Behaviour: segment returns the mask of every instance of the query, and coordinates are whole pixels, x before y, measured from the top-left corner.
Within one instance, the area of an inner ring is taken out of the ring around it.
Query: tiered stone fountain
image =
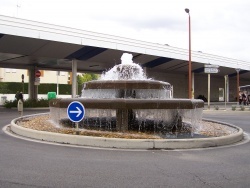
[[[132,54],[123,54],[121,59],[122,63],[114,67],[102,75],[100,80],[88,82],[84,84],[81,98],[56,99],[50,101],[50,116],[58,125],[63,126],[67,119],[66,109],[72,101],[80,101],[84,106],[86,111],[84,120],[80,124],[82,128],[105,130],[126,132],[127,131],[153,132],[161,135],[164,137],[170,133],[174,133],[186,131],[192,135],[196,130],[200,129],[200,123],[202,116],[202,112],[204,104],[202,100],[190,99],[174,99],[172,96],[172,87],[169,83],[165,82],[148,79],[145,75],[142,68],[138,64],[132,63]]]

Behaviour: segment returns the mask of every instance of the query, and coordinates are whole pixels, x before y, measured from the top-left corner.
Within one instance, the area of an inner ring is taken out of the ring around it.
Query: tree
[[[77,80],[78,84],[82,84],[89,81],[93,80],[97,80],[100,76],[97,74],[89,73],[85,73],[81,75],[79,75],[77,76]]]

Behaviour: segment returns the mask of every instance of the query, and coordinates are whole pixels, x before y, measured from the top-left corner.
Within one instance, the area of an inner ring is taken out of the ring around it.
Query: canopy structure
[[[79,72],[91,72],[100,73],[111,68],[116,64],[119,64],[121,55],[125,52],[133,54],[133,61],[139,64],[143,67],[158,72],[183,74],[181,73],[187,73],[188,65],[188,50],[174,47],[167,45],[147,42],[121,37],[77,29],[27,20],[0,15],[0,67],[20,69],[28,69],[34,72],[36,69]],[[224,76],[235,77],[237,74],[236,69],[240,69],[241,78],[250,79],[250,63],[238,60],[195,51],[192,51],[192,72],[198,74],[204,74],[204,65],[210,64],[215,65],[220,67],[219,76]]]

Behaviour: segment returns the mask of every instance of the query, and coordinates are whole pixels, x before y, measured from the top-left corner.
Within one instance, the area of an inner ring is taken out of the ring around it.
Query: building
[[[23,69],[16,69],[4,68],[0,68],[0,82],[21,82],[22,80],[22,75],[24,75],[24,81],[26,84],[29,80],[29,74],[27,70]],[[70,72],[58,71],[40,70],[41,74],[40,79],[40,83],[53,83],[64,84],[68,84],[69,76],[70,78]]]
[[[47,76],[47,71],[57,71],[72,72],[72,97],[75,96],[77,72],[82,72],[101,73],[119,63],[121,55],[125,52],[133,54],[133,61],[141,65],[146,71],[148,77],[168,82],[174,87],[173,97],[178,98],[188,98],[190,91],[188,81],[192,80],[192,85],[193,99],[201,95],[208,98],[208,93],[212,93],[210,97],[211,101],[236,101],[238,94],[238,85],[249,85],[250,81],[250,63],[230,58],[222,57],[197,51],[192,51],[192,57],[191,68],[192,76],[189,80],[189,50],[166,45],[147,42],[99,33],[43,23],[0,15],[0,67],[4,68],[21,69],[26,69],[31,72],[30,77],[26,76],[28,72],[24,72],[25,79],[29,84],[29,97],[35,99],[37,95],[36,91],[35,74],[37,70],[46,70],[44,77],[41,77],[41,83],[46,82]],[[205,65],[211,65],[219,67],[219,71],[214,74],[207,74],[204,70]],[[57,83],[57,76],[55,74],[49,78],[53,83]],[[17,79],[21,78],[22,73],[18,73]],[[1,74],[8,74],[2,71]]]

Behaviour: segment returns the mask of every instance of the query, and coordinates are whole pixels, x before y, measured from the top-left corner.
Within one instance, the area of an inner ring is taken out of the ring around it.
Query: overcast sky
[[[165,44],[176,47],[188,49],[188,14],[184,11],[185,7],[190,9],[191,21],[192,45],[192,50],[236,59],[250,62],[250,15],[249,11],[250,5],[250,0],[0,0],[0,14],[10,16],[37,21],[65,26],[119,36],[156,43]]]

